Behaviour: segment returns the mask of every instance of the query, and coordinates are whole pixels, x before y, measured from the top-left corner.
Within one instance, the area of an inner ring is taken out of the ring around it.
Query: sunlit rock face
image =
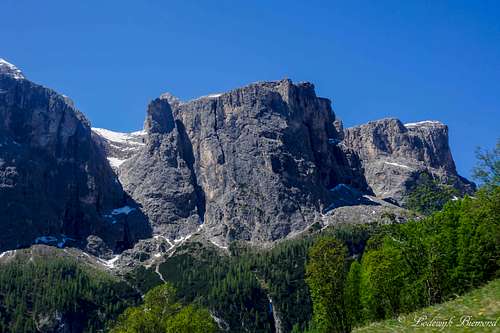
[[[472,191],[473,185],[458,175],[448,144],[448,128],[435,120],[403,125],[398,119],[384,119],[344,130],[332,109],[330,100],[316,96],[312,83],[294,83],[289,80],[256,83],[224,93],[209,95],[185,102],[166,92],[149,104],[143,130],[130,133],[122,133],[100,128],[93,128],[69,98],[27,80],[22,71],[0,58],[0,251],[38,243],[60,246],[75,245],[95,255],[112,258],[115,253],[134,246],[145,253],[154,248],[170,248],[197,233],[225,250],[231,241],[242,240],[262,244],[297,235],[317,223],[321,226],[344,221],[348,223],[371,221],[386,210],[400,208],[380,199],[401,204],[423,173],[428,174],[442,182],[451,183],[464,194]]]
[[[141,203],[156,229],[173,233],[174,237],[196,230],[202,222],[206,233],[224,243],[236,239],[262,242],[275,240],[300,231],[318,219],[322,212],[331,202],[332,196],[329,190],[339,183],[345,183],[364,190],[368,188],[358,169],[352,167],[356,162],[354,158],[348,159],[338,145],[342,137],[334,125],[335,119],[329,100],[317,97],[311,83],[294,84],[288,80],[257,83],[225,93],[205,96],[188,102],[181,102],[169,95],[151,102],[145,125],[147,134],[146,147],[120,167],[120,180],[134,199]]]
[[[404,201],[405,196],[413,189],[419,177],[425,172],[441,182],[451,184],[464,193],[469,193],[474,189],[474,185],[457,174],[455,164],[449,147],[447,126],[437,121],[426,121],[404,124],[397,119],[389,118],[346,129],[343,144],[357,153],[364,170],[364,174],[369,186],[378,197],[392,199],[399,202]]]

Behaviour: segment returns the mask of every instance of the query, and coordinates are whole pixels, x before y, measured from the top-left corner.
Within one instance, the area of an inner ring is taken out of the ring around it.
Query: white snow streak
[[[92,130],[109,141],[118,143],[134,145],[138,145],[142,146],[145,143],[135,141],[137,140],[137,136],[141,136],[145,134],[145,132],[141,130],[142,131],[136,131],[131,133],[117,132],[102,128],[92,128]]]
[[[210,94],[204,97],[211,98],[216,98],[221,96],[223,94],[221,93],[218,93],[214,94]]]
[[[393,162],[389,162],[385,161],[384,163],[389,165],[396,166],[401,168],[412,169],[409,166]]]
[[[102,263],[107,267],[110,268],[114,268],[115,266],[116,261],[120,258],[120,255],[117,255],[112,258],[113,259],[106,260],[99,258],[97,259]]]
[[[229,248],[226,246],[221,245],[216,242],[212,240],[210,240],[211,243],[217,247],[222,249],[226,250]]]
[[[405,127],[412,127],[425,126],[440,125],[444,125],[441,122],[432,120],[426,120],[424,121],[409,123],[404,124]]]
[[[0,258],[4,257],[5,256],[9,256],[13,254],[15,254],[16,250],[10,250],[0,253]]]
[[[113,157],[109,157],[107,158],[109,162],[112,167],[117,168],[127,160],[125,159],[121,159]]]

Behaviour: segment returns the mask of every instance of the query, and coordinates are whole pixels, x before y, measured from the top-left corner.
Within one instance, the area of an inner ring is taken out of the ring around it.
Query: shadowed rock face
[[[343,144],[350,149],[356,152],[361,162],[368,185],[378,197],[389,198],[402,202],[406,194],[413,189],[418,178],[423,173],[427,173],[445,183],[450,183],[463,193],[469,193],[474,189],[474,185],[458,175],[450,150],[448,140],[448,129],[446,125],[436,121],[425,121],[417,123],[403,124],[397,119],[388,118],[368,123],[364,125],[346,129]]]
[[[100,149],[93,142],[88,121],[72,105],[68,99],[51,90],[26,80],[19,70],[15,71],[0,62],[0,203],[0,250],[27,246],[36,241],[63,243],[70,240],[83,246],[88,235],[94,234],[103,238],[110,247],[117,250],[131,246],[136,238],[147,236],[147,223],[137,210],[137,224],[132,225],[132,215],[125,217],[111,214],[113,210],[130,203]]]
[[[138,153],[124,163],[119,169],[120,179],[128,193],[142,205],[156,233],[175,238],[195,231],[199,225],[203,215],[198,208],[203,198],[198,198],[199,191],[192,168],[192,155],[189,151],[190,146],[186,139],[175,124],[169,103],[165,100],[158,99],[149,104],[148,115],[145,125],[147,134],[146,145]]]
[[[329,189],[340,183],[345,183],[366,191],[367,186],[358,170],[352,167],[356,162],[355,158],[348,158],[337,145],[341,137],[334,125],[335,117],[328,100],[316,97],[312,83],[295,84],[288,80],[258,83],[223,94],[204,97],[185,103],[176,102],[171,104],[172,98],[156,99],[149,107],[145,127],[148,134],[146,147],[120,167],[120,179],[131,196],[142,204],[156,229],[171,232],[173,237],[195,230],[202,221],[206,233],[224,242],[239,239],[255,241],[272,241],[302,230],[319,218],[320,212],[332,202],[332,196]]]

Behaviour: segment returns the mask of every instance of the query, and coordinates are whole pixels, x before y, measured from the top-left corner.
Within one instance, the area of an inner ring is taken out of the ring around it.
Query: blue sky
[[[459,172],[468,177],[475,162],[474,151],[476,146],[491,148],[500,134],[500,1],[235,1],[48,1],[2,0],[0,56],[20,67],[28,78],[70,96],[96,127],[127,131],[142,127],[147,103],[166,90],[183,99],[224,91],[256,81],[289,78],[295,81],[310,81],[315,84],[318,95],[332,99],[336,113],[348,127],[384,117],[398,117],[404,122],[433,119],[445,122],[450,127],[450,142]]]

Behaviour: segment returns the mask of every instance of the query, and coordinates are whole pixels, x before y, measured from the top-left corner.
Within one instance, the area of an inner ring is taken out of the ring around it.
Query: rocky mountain
[[[474,185],[457,174],[455,164],[450,151],[447,126],[437,121],[426,121],[404,124],[397,119],[387,118],[351,128],[345,130],[343,144],[351,150],[355,151],[359,158],[368,184],[376,196],[402,203],[407,194],[413,190],[421,174],[427,174],[443,183],[448,183],[459,189],[461,193],[472,193]]]
[[[256,83],[221,94],[210,95],[184,102],[167,93],[149,103],[143,132],[121,133],[99,128],[93,128],[68,98],[27,80],[19,69],[3,60],[0,66],[0,177],[0,251],[41,243],[63,246],[68,242],[85,249],[90,253],[110,259],[114,253],[136,246],[123,257],[152,258],[153,254],[164,253],[196,233],[223,249],[234,239],[264,244],[298,235],[312,226],[370,221],[386,215],[389,209],[399,221],[405,214],[399,206],[423,173],[454,186],[463,193],[470,193],[475,186],[457,174],[448,143],[448,129],[444,124],[430,121],[403,125],[398,119],[384,119],[345,130],[333,110],[330,100],[317,96],[312,83],[294,83],[289,80]]]
[[[311,83],[293,84],[289,79],[280,81],[257,83],[223,94],[204,97],[183,103],[169,97],[156,99],[149,105],[145,128],[147,133],[146,146],[120,167],[120,179],[127,192],[142,205],[156,232],[178,237],[194,231],[201,226],[212,237],[222,244],[238,239],[258,242],[273,241],[301,231],[309,225],[320,219],[322,214],[333,202],[334,196],[330,190],[341,183],[368,191],[366,183],[353,158],[349,159],[338,146],[342,136],[334,126],[336,119],[329,100],[317,97]]]
[[[4,250],[28,246],[34,243],[45,243],[62,247],[69,243],[82,247],[89,245],[88,251],[94,250],[97,243],[109,253],[114,250],[120,251],[133,245],[137,239],[149,236],[148,223],[134,202],[123,190],[99,146],[93,141],[89,122],[74,106],[68,98],[26,79],[19,69],[2,59],[0,65],[0,203],[0,250]],[[91,242],[87,242],[87,237],[92,235]]]

